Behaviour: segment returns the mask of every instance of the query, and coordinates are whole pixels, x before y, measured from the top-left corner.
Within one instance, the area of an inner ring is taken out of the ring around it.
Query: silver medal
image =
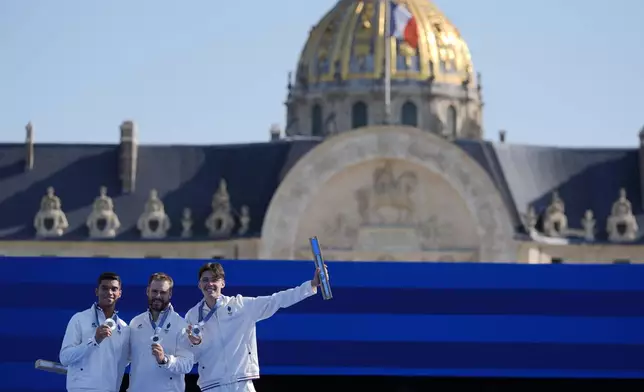
[[[114,331],[116,329],[117,325],[117,323],[111,318],[107,318],[109,319],[106,319],[103,325],[107,326],[110,330]]]

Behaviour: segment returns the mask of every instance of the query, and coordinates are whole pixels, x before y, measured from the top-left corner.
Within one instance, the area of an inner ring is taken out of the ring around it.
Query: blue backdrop
[[[421,375],[644,378],[644,265],[512,265],[508,264],[372,263],[328,262],[335,299],[323,302],[320,293],[258,324],[259,354],[262,374],[367,375]],[[202,297],[197,288],[197,272],[204,260],[101,259],[39,258],[0,258],[0,332],[2,391],[64,390],[64,376],[34,370],[34,361],[39,358],[56,360],[67,322],[74,313],[93,304],[97,276],[103,271],[113,271],[122,275],[124,292],[119,305],[119,315],[127,321],[146,309],[145,287],[150,273],[162,271],[175,278],[173,305],[182,315]],[[227,276],[226,294],[264,295],[295,286],[313,277],[313,262],[223,260]]]

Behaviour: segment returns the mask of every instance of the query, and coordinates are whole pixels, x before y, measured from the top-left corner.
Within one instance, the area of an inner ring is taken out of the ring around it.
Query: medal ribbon
[[[199,316],[198,325],[202,326],[215,314],[216,310],[220,307],[221,303],[222,302],[218,299],[215,305],[208,313],[204,318],[203,311],[203,309],[205,304],[205,300],[201,302],[200,306],[199,307]]]
[[[97,303],[94,304],[95,318],[97,327],[101,325],[99,321],[99,315],[98,311],[99,307]],[[115,310],[113,315],[112,318],[115,322],[119,331],[120,331],[120,325],[118,322],[118,317],[117,313],[119,313]]]
[[[159,324],[159,328],[157,325],[153,320],[151,312],[149,310],[148,312],[151,325],[154,330],[155,336],[159,332],[166,320],[170,312],[171,308],[167,307],[169,308],[162,312],[163,315]]]

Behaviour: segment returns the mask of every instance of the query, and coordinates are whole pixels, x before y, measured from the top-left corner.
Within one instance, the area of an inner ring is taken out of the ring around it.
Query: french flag
[[[394,1],[390,1],[391,11],[391,35],[397,38],[397,39],[405,41],[411,48],[418,49],[418,40],[419,38],[416,20],[404,4],[398,4]]]

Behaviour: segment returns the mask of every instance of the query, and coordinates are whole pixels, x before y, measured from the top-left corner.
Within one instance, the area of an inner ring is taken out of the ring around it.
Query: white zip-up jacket
[[[192,370],[194,363],[194,358],[186,332],[187,323],[171,306],[166,311],[169,315],[164,319],[164,311],[159,315],[157,322],[163,321],[163,325],[158,325],[161,330],[158,335],[161,339],[160,343],[168,360],[167,364],[159,366],[152,352],[152,336],[154,336],[154,329],[150,321],[150,315],[149,311],[139,314],[130,321],[130,358],[131,362],[128,392],[183,392],[185,388],[185,375]]]
[[[106,318],[102,310],[96,304],[88,309],[74,314],[68,323],[59,354],[60,363],[67,367],[66,386],[68,391],[82,390],[89,392],[119,392],[125,369],[128,364],[128,354],[129,330],[126,323],[118,317],[117,328],[110,337],[105,338],[100,344],[95,341],[96,328],[104,323]]]
[[[256,322],[271,317],[281,308],[289,307],[317,293],[317,288],[311,285],[310,280],[297,287],[275,293],[269,296],[249,297],[238,295],[234,297],[222,296],[217,300],[217,309],[213,315],[204,325],[202,329],[202,342],[198,345],[192,347],[198,367],[198,385],[203,392],[225,385],[259,378],[259,365],[257,353],[256,330]],[[203,307],[204,317],[210,310],[203,300],[187,312],[186,321],[190,324],[197,324],[199,320],[199,308]]]

